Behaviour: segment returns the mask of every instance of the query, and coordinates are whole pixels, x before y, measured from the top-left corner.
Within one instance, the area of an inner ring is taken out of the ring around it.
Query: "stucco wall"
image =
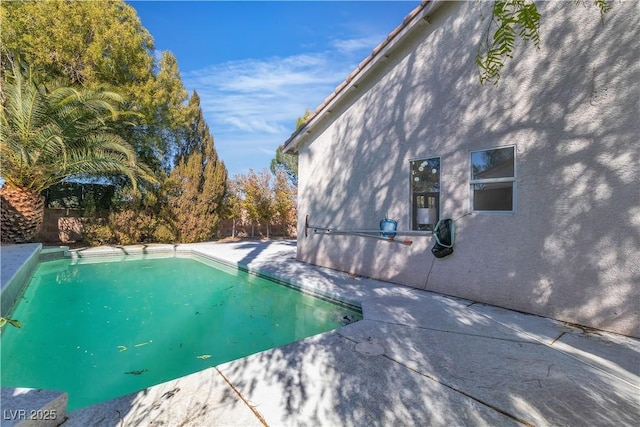
[[[640,336],[640,150],[639,146],[640,58],[640,17],[638,1],[615,2],[602,23],[599,12],[590,4],[577,6],[574,2],[539,2],[542,15],[541,48],[518,49],[516,61],[508,62],[499,85],[480,85],[474,60],[478,43],[487,24],[489,10],[479,2],[445,3],[404,42],[368,80],[349,90],[342,103],[325,113],[299,150],[299,193],[298,258],[307,262],[634,336]],[[431,255],[432,236],[414,237],[410,247],[361,237],[311,234],[305,238],[304,219],[309,214],[311,223],[343,228],[375,228],[386,213],[398,221],[398,229],[410,229],[409,159],[441,156],[441,216],[456,218],[457,236],[454,255],[438,260]],[[470,210],[469,151],[516,145],[517,193],[515,214],[468,214]]]

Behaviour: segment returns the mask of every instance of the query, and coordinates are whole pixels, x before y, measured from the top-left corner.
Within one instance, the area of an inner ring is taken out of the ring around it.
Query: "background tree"
[[[211,238],[211,227],[215,227],[226,180],[226,170],[217,155],[196,94],[190,102],[182,82],[176,58],[168,51],[157,58],[151,35],[141,24],[135,10],[121,0],[110,0],[101,2],[39,1],[0,2],[0,16],[3,26],[0,36],[0,50],[8,56],[21,52],[24,57],[44,70],[48,77],[67,77],[73,87],[88,89],[109,87],[123,95],[125,100],[120,109],[136,113],[111,123],[112,132],[129,142],[138,158],[150,166],[157,179],[152,185],[145,182],[135,192],[125,188],[129,179],[121,175],[112,175],[109,180],[118,187],[107,219],[96,218],[84,224],[92,243],[124,243],[202,239],[204,235]],[[191,209],[190,222],[178,220],[185,217],[188,206],[198,206],[199,210]]]
[[[2,102],[0,110],[0,147],[2,175],[6,183],[0,188],[2,217],[2,242],[20,242],[29,240],[36,234],[42,223],[44,211],[44,199],[41,192],[68,177],[107,176],[119,175],[125,177],[135,187],[139,178],[155,183],[155,178],[147,167],[138,161],[135,151],[127,142],[113,132],[112,125],[118,118],[123,98],[114,92],[71,87],[61,78],[44,83],[31,68],[14,61],[8,61],[13,68],[3,71],[0,89]]]
[[[191,129],[195,114],[196,118],[200,107],[198,98],[194,108],[193,103],[187,105],[188,96],[181,79],[176,58],[172,53],[164,51],[159,62],[159,68],[156,78],[151,80],[150,85],[153,89],[151,94],[142,93],[147,107],[141,108],[145,116],[145,120],[138,129],[142,135],[137,135],[135,139],[139,145],[139,151],[145,152],[147,156],[156,158],[158,162],[157,168],[163,168],[167,173],[172,166],[176,155],[184,141],[183,128]]]
[[[232,237],[236,238],[236,224],[242,220],[244,211],[243,210],[241,195],[242,195],[240,184],[237,180],[237,177],[227,182],[227,190],[224,196],[222,214],[225,219],[230,219],[232,222]]]
[[[296,202],[297,188],[291,184],[286,174],[281,171],[277,171],[273,183],[273,211],[275,221],[279,221],[282,225],[283,235],[288,235],[288,226],[296,221]]]
[[[28,62],[52,76],[66,76],[73,82],[92,87],[108,82],[119,87],[131,87],[148,82],[151,77],[153,62],[153,39],[140,22],[134,9],[121,1],[84,2],[62,1],[43,2],[39,1],[22,1],[18,2],[2,2],[0,8],[3,26],[1,37],[3,51],[20,52]]]
[[[287,178],[293,186],[297,187],[298,183],[298,156],[294,154],[283,153],[283,146],[281,145],[277,148],[275,158],[271,159],[270,170],[275,175],[280,172],[284,173]]]
[[[219,159],[214,146],[214,141],[202,113],[199,95],[194,91],[189,104],[189,109],[192,113],[191,125],[186,129],[184,141],[176,158],[177,165],[171,172],[167,181],[168,194],[167,199],[168,213],[173,222],[179,242],[194,242],[207,240],[212,238],[215,232],[217,224],[220,218],[222,201],[226,190],[227,172],[223,163]]]
[[[270,168],[271,172],[275,175],[277,171],[281,171],[285,173],[293,186],[297,188],[298,182],[298,158],[296,154],[283,153],[283,146],[281,145],[277,148],[275,158],[271,160]],[[296,125],[296,130],[305,125],[312,113],[309,109],[306,109],[305,114],[297,118]]]
[[[27,62],[45,71],[48,76],[66,76],[73,83],[89,88],[95,88],[106,85],[115,89],[128,101],[122,108],[140,113],[130,118],[135,126],[124,125],[114,127],[117,133],[134,146],[140,157],[155,170],[167,170],[178,139],[176,134],[184,123],[182,110],[187,97],[177,70],[177,63],[171,53],[164,53],[160,60],[156,61],[152,37],[142,25],[134,9],[120,0],[110,0],[97,2],[59,1],[0,2],[0,17],[2,24],[0,38],[2,53],[20,53]]]
[[[255,237],[255,225],[257,224],[265,227],[268,239],[271,235],[271,224],[280,223],[283,229],[282,235],[290,235],[290,225],[295,222],[296,214],[296,201],[297,189],[292,185],[284,172],[279,171],[273,176],[266,168],[258,172],[251,170],[246,174],[237,174],[229,183],[228,190],[224,200],[224,217],[232,220],[232,236],[235,237],[236,224],[241,223],[247,223],[251,225],[250,237]]]
[[[266,225],[267,231],[267,239],[270,236],[269,226],[273,216],[273,195],[271,187],[271,182],[272,176],[266,168],[257,173],[252,169],[245,175],[238,175],[235,179],[238,184],[239,196],[242,208],[252,225],[251,237],[254,237],[254,226],[256,223]]]

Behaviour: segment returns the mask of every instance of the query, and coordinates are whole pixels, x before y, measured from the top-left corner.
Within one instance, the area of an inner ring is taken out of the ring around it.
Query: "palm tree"
[[[1,202],[0,206],[1,240],[4,244],[29,241],[37,232],[42,224],[44,212],[44,199],[40,192],[70,177],[125,176],[135,189],[138,178],[152,183],[156,181],[148,167],[138,162],[135,150],[109,127],[120,115],[119,106],[124,100],[114,92],[67,86],[65,82],[59,80],[46,83],[39,81],[31,68],[14,61],[11,69],[6,71],[0,90],[0,174],[5,182],[0,190]]]

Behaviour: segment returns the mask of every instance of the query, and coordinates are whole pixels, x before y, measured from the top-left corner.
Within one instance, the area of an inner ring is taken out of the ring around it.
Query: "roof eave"
[[[330,114],[333,106],[340,101],[350,88],[358,88],[358,83],[365,78],[388,58],[401,42],[422,22],[428,22],[428,18],[439,6],[443,0],[428,0],[423,2],[413,10],[404,18],[402,23],[391,32],[384,41],[374,48],[371,54],[361,62],[355,70],[350,73],[347,77],[316,109],[304,125],[297,129],[283,144],[283,152],[296,152],[300,145],[320,121],[323,114]]]

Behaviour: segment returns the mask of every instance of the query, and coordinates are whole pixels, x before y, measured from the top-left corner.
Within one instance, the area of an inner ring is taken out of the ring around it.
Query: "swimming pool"
[[[2,385],[6,387],[27,387],[68,391],[69,395],[69,411],[136,391],[213,366],[336,328],[363,316],[355,308],[318,298],[260,277],[199,257],[171,257],[156,259],[129,256],[119,260],[60,260],[41,263],[11,317],[21,321],[23,328],[4,327],[2,334],[1,359]]]

